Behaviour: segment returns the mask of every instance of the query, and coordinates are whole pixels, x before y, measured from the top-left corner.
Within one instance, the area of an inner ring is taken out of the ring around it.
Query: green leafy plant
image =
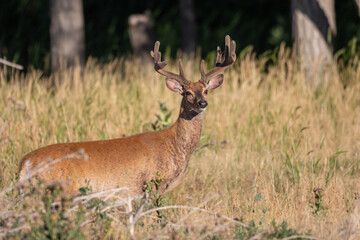
[[[258,227],[256,225],[254,220],[251,220],[246,227],[240,224],[235,226],[234,235],[234,239],[236,239],[243,240],[248,239],[254,236],[260,231]],[[242,222],[242,219],[238,221]],[[234,220],[238,220],[237,218]]]
[[[287,227],[289,226],[286,221],[282,221],[282,223],[278,225],[276,224],[275,220],[272,220],[271,225],[272,226],[271,230],[263,230],[256,225],[254,220],[250,220],[246,228],[242,223],[235,226],[234,235],[234,239],[238,239],[242,240],[249,239],[282,239],[284,238],[302,240],[309,239],[313,239],[309,233],[305,234],[298,233],[297,231]],[[239,219],[234,219],[237,220]]]
[[[156,177],[149,181],[145,182],[144,187],[144,192],[148,194],[149,195],[150,205],[149,203],[149,208],[157,208],[163,206],[165,203],[164,192],[165,194],[165,184],[164,180],[161,176],[161,173],[157,173]],[[163,215],[161,211],[156,211],[159,221],[163,222],[165,225],[167,221],[165,215]]]
[[[309,204],[312,209],[314,214],[318,214],[322,211],[327,209],[328,208],[324,206],[323,199],[324,193],[324,189],[320,187],[313,189],[314,195],[314,199],[313,201],[309,201]]]
[[[61,186],[55,185],[48,187],[41,197],[41,204],[35,208],[36,210],[32,216],[27,216],[26,220],[30,226],[30,231],[25,233],[21,238],[28,239],[85,239],[81,224],[85,221],[85,217],[84,210],[81,208],[75,212],[73,217],[65,213],[69,207],[72,199],[65,194],[63,194],[63,190]],[[43,205],[43,207],[39,206]]]
[[[85,182],[86,186],[79,188],[79,193],[80,191],[81,195],[86,195],[90,193],[91,191],[92,193],[92,187],[90,185],[90,180],[85,179]]]
[[[282,221],[282,223],[278,225],[277,226],[275,221],[274,219],[271,223],[273,229],[273,233],[268,234],[268,239],[279,239],[288,238],[300,240],[305,239],[312,239],[314,238],[310,237],[305,236],[310,234],[306,234],[306,235],[298,233],[297,231],[290,228],[288,228],[288,225],[286,221]]]
[[[90,228],[91,235],[94,236],[99,235],[99,234],[103,236],[107,233],[111,225],[112,220],[108,215],[106,211],[102,210],[110,205],[103,200],[98,198],[92,198],[88,203],[86,207],[86,211],[88,215],[88,217],[94,225]],[[91,214],[88,213],[93,213]]]
[[[155,114],[156,118],[156,121],[153,123],[151,123],[153,131],[154,130],[160,130],[165,128],[171,125],[171,120],[170,118],[172,113],[169,111],[165,104],[165,102],[159,102],[160,113],[159,114]]]

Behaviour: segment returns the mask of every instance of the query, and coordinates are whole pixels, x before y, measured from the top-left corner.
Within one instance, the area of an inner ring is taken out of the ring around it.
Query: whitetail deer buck
[[[85,185],[86,180],[91,182],[91,186],[94,191],[99,191],[119,187],[128,187],[132,196],[143,193],[144,183],[156,177],[160,173],[168,190],[175,188],[184,177],[188,164],[191,155],[199,143],[205,110],[208,104],[206,100],[208,91],[216,89],[222,84],[224,77],[222,72],[236,60],[235,47],[235,41],[230,41],[230,36],[225,36],[225,49],[223,53],[218,46],[217,55],[215,67],[206,74],[204,70],[204,59],[201,63],[201,80],[193,83],[185,78],[181,59],[179,59],[179,75],[165,70],[166,61],[161,62],[161,53],[159,49],[160,43],[157,41],[151,54],[154,60],[154,67],[157,72],[167,77],[166,84],[169,89],[182,95],[182,100],[178,119],[171,127],[158,131],[148,132],[122,138],[102,141],[67,143],[55,144],[38,149],[24,156],[20,162],[20,180],[25,176],[27,172],[48,159],[56,159],[83,149],[88,156],[88,160],[84,161],[75,157],[54,164],[47,170],[36,175],[46,182],[61,181],[66,183],[66,191],[72,193],[78,193],[79,188]]]

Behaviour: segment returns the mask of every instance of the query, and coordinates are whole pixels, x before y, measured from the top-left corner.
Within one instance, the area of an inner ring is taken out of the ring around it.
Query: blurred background
[[[0,57],[24,66],[26,70],[30,65],[47,73],[56,70],[59,66],[59,58],[69,58],[70,65],[74,58],[78,58],[83,64],[89,56],[95,57],[101,62],[108,62],[118,57],[134,53],[138,55],[147,55],[155,40],[161,41],[163,51],[174,58],[180,49],[187,54],[192,54],[197,51],[204,57],[208,54],[214,54],[216,45],[223,43],[224,36],[228,34],[237,42],[238,50],[253,49],[259,56],[277,48],[282,41],[288,46],[292,46],[293,41],[301,41],[295,36],[307,33],[294,31],[296,24],[309,28],[301,17],[296,18],[296,10],[299,10],[314,23],[323,36],[335,56],[349,58],[359,52],[360,34],[360,20],[357,0],[318,0],[291,1],[277,0],[270,1],[264,0],[241,1],[235,0],[209,1],[181,0],[176,1],[156,0],[109,0],[105,1],[91,0],[53,0],[49,1],[29,0],[19,0],[15,1],[0,1]],[[66,50],[64,45],[76,45]],[[67,50],[71,56],[65,56]]]

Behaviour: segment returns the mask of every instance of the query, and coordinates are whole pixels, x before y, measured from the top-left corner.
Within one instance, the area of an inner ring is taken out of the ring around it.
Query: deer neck
[[[201,133],[203,120],[204,116],[204,112],[198,113],[190,110],[186,107],[186,103],[183,98],[178,119],[168,130],[172,133],[173,137],[171,143],[172,147],[170,147],[170,154],[175,167],[170,175],[166,181],[168,181],[167,189],[172,189],[178,185],[181,181],[185,175],[191,155],[197,147],[200,140]]]
[[[183,98],[181,105],[179,116],[175,124],[174,123],[175,131],[175,144],[187,161],[198,145],[200,139],[202,127],[204,116],[204,111],[197,114],[194,110],[189,110],[186,107],[186,103]]]

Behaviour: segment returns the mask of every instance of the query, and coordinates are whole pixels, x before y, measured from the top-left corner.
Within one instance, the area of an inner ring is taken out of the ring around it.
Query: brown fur
[[[21,159],[20,164],[20,178],[25,175],[25,162],[29,161],[32,168],[47,158],[56,159],[83,149],[88,156],[88,161],[84,161],[80,159],[67,159],[55,164],[49,169],[37,175],[46,182],[61,181],[67,183],[67,192],[77,193],[79,188],[85,186],[85,180],[90,180],[93,191],[97,191],[124,186],[128,187],[133,195],[142,193],[144,182],[153,179],[159,172],[170,190],[176,187],[184,177],[187,166],[191,155],[198,145],[200,138],[204,113],[198,109],[197,104],[198,100],[207,98],[203,93],[205,87],[202,83],[199,82],[188,85],[187,90],[194,92],[194,96],[187,96],[184,94],[178,119],[171,127],[163,130],[143,133],[123,138],[101,141],[67,143],[55,144],[38,149],[28,154]]]

